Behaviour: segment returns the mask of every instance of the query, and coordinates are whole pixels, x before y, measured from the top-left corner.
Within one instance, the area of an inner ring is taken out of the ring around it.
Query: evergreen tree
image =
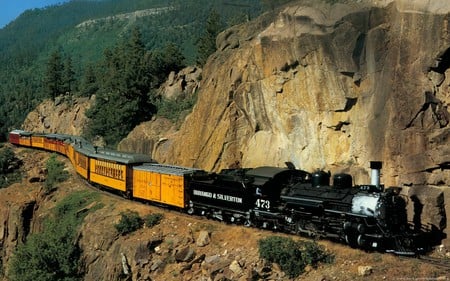
[[[86,114],[91,120],[88,125],[86,133],[88,138],[92,138],[98,135],[103,136],[108,145],[114,145],[138,124],[143,121],[151,118],[153,112],[153,108],[149,103],[148,93],[150,92],[152,79],[147,62],[146,51],[139,30],[134,29],[129,39],[123,42],[111,50],[105,51],[105,58],[100,69],[104,71],[99,75],[102,77],[96,103]]]
[[[197,62],[199,65],[203,66],[206,62],[209,56],[216,51],[216,38],[220,31],[222,31],[224,27],[221,21],[220,15],[216,10],[212,10],[209,15],[206,24],[206,28],[205,33],[201,36],[197,42],[198,53]]]
[[[62,92],[65,93],[70,93],[75,87],[75,73],[72,66],[72,60],[70,56],[69,56],[65,59],[62,74]]]
[[[166,77],[171,71],[179,72],[178,71],[185,67],[185,58],[178,47],[178,46],[173,43],[170,43],[166,45],[166,46],[163,50],[162,55],[163,53],[163,67],[164,67],[163,71]]]
[[[82,96],[86,96],[88,97],[94,94],[98,91],[99,87],[93,65],[88,65],[85,70],[84,75],[82,79],[80,90],[80,95]]]
[[[154,51],[148,55],[146,65],[147,63],[148,72],[150,72],[152,79],[152,84],[153,88],[155,88],[165,81],[165,80],[172,70],[173,71],[177,72],[186,66],[184,62],[185,59],[179,48],[173,43],[169,43],[163,50]]]
[[[47,63],[47,70],[44,79],[44,88],[46,91],[47,95],[53,99],[57,96],[62,93],[62,82],[63,66],[60,52],[57,50],[52,53]]]

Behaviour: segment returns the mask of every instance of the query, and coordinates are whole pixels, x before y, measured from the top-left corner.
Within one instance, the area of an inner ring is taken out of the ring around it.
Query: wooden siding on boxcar
[[[73,166],[73,167],[77,166],[75,164],[75,151],[73,145],[69,143],[66,143],[66,155],[69,159]]]
[[[20,145],[18,144],[20,144],[20,140],[21,136],[20,136],[19,132],[13,131],[9,133],[9,142],[12,144]]]
[[[182,208],[186,207],[187,203],[185,185],[186,187],[186,177],[198,170],[196,169],[173,166],[154,164],[147,164],[145,165],[137,166],[133,167],[133,197],[173,206]]]
[[[58,140],[57,141],[57,152],[61,153],[62,154],[67,156],[67,146],[68,146],[64,141]]]

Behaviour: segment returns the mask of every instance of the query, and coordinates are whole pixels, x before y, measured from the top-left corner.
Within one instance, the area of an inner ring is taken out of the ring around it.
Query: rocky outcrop
[[[13,184],[9,187],[0,189],[0,281],[7,271],[10,260],[18,245],[24,242],[29,234],[34,233],[42,229],[43,218],[48,209],[44,208],[40,209],[40,204],[44,201],[42,183],[39,181],[45,176],[40,173],[46,165],[43,162],[42,153],[36,153],[32,157],[24,158],[22,164],[22,168],[25,172],[23,182]],[[36,176],[40,180],[35,180]]]
[[[168,77],[166,82],[161,86],[159,94],[168,99],[177,99],[193,95],[199,89],[202,72],[200,68],[190,66],[181,70],[179,73],[171,72]]]
[[[11,194],[7,194],[22,187],[18,186],[7,190],[0,188],[0,265],[7,264],[9,259],[14,251],[16,246],[25,240],[26,236],[30,233],[32,225],[31,224],[36,204],[36,199],[31,196],[18,196],[13,200],[7,200],[11,198]]]
[[[248,167],[263,165],[283,166],[285,161],[290,161],[300,168],[308,170],[323,168],[333,171],[346,169],[354,174],[357,183],[368,182],[368,163],[371,159],[384,161],[383,180],[386,185],[420,184],[447,185],[450,181],[448,135],[450,131],[448,105],[450,101],[450,35],[447,27],[449,4],[426,4],[422,1],[380,1],[379,4],[355,3],[329,5],[325,3],[298,1],[273,15],[268,14],[253,22],[232,28],[220,34],[217,40],[218,51],[209,59],[203,70],[197,105],[176,134],[171,134],[162,146],[157,147],[154,156],[158,161],[215,170],[238,165]]]
[[[47,100],[42,103],[33,111],[29,113],[23,124],[22,129],[35,132],[56,133],[75,135],[81,135],[88,119],[85,115],[86,110],[92,105],[94,99],[80,98],[73,98],[70,96],[60,96],[55,99],[55,101]]]
[[[165,146],[170,143],[168,137],[172,131],[172,133],[176,133],[176,128],[174,124],[169,120],[164,118],[158,118],[151,122],[146,122],[139,125],[124,139],[118,144],[118,150],[123,151],[127,151],[140,153],[152,155],[154,158],[157,154],[157,149],[161,146]]]

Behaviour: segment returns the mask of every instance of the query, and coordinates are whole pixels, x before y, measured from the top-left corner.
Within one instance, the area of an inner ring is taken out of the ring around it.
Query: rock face
[[[55,101],[48,100],[40,104],[34,111],[29,114],[24,122],[23,127],[24,130],[38,132],[67,134],[76,135],[81,135],[84,128],[87,122],[87,119],[85,115],[86,110],[91,106],[93,99],[88,99],[84,98],[78,99],[73,99],[70,97],[57,97]]]
[[[448,137],[450,133],[448,105],[450,100],[450,35],[448,29],[450,4],[420,4],[426,1],[381,1],[379,6],[364,4],[336,4],[332,6],[316,2],[298,1],[274,15],[267,14],[254,22],[232,28],[220,34],[217,40],[218,51],[209,59],[204,69],[197,105],[176,134],[172,134],[153,153],[158,161],[215,170],[238,165],[248,167],[263,165],[283,166],[285,161],[291,161],[299,168],[310,170],[321,168],[336,170],[347,169],[356,175],[357,183],[368,183],[368,163],[371,159],[384,161],[383,180],[386,185],[419,184],[447,185],[450,181]]]

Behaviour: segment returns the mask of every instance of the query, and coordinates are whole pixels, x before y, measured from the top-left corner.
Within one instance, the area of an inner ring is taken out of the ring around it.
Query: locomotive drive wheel
[[[354,234],[346,234],[345,236],[345,240],[348,245],[353,248],[357,248],[358,243],[357,242],[357,236]]]

